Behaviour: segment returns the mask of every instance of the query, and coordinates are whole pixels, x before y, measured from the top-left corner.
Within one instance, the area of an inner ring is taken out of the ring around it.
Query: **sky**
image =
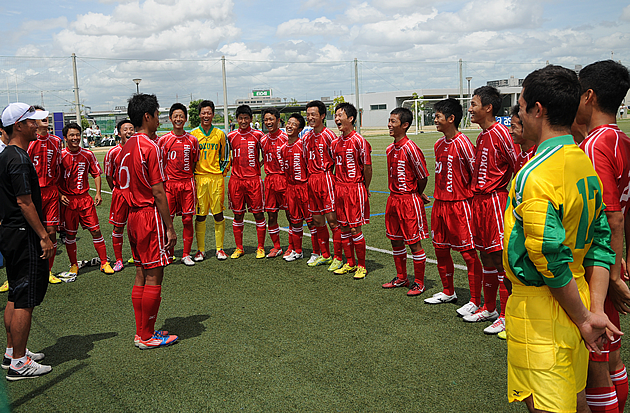
[[[275,97],[299,101],[354,94],[354,58],[358,63],[360,93],[406,90],[421,91],[433,88],[459,88],[459,59],[462,60],[463,77],[472,76],[471,87],[477,87],[495,79],[522,78],[547,62],[573,68],[610,57],[630,66],[630,1],[537,0],[382,0],[356,1],[304,0],[264,2],[253,0],[145,0],[141,1],[91,0],[54,1],[31,0],[26,11],[23,3],[2,2],[0,13],[0,107],[17,100],[33,104],[44,104],[48,110],[70,110],[74,98],[71,54],[76,53],[81,104],[94,110],[109,110],[122,105],[137,88],[131,79],[141,78],[140,92],[156,94],[162,106],[203,98],[223,104],[221,57],[225,55],[229,103],[246,96],[255,88],[271,88]]]

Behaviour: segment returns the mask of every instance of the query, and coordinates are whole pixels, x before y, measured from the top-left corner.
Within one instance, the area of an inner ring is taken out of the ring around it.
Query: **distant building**
[[[282,99],[277,97],[272,97],[272,89],[255,89],[249,94],[248,98],[241,98],[236,100],[235,103],[238,105],[278,105],[282,103]]]
[[[509,79],[505,79],[489,81],[487,82],[487,86],[491,86],[496,88],[507,87],[522,87],[522,82],[523,84],[524,79],[517,79],[513,76],[509,76],[511,77]]]

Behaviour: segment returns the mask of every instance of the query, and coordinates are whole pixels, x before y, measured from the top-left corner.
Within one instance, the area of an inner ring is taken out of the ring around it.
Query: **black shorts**
[[[0,250],[4,258],[9,285],[8,300],[14,303],[14,308],[32,308],[40,304],[43,300],[47,290],[49,269],[47,260],[40,258],[42,251],[38,237],[31,227],[21,228],[8,228],[0,225]]]

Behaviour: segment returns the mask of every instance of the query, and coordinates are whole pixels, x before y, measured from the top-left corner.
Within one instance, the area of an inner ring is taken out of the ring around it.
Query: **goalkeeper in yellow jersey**
[[[206,219],[209,213],[213,214],[215,231],[216,255],[219,260],[226,260],[227,256],[223,249],[225,229],[225,219],[223,215],[224,205],[224,178],[229,170],[230,160],[230,149],[224,132],[212,125],[215,107],[213,102],[209,100],[204,100],[199,105],[200,126],[191,131],[192,135],[196,137],[199,143],[199,160],[196,164],[195,171],[195,179],[197,195],[197,202],[195,228],[198,249],[193,261],[202,261],[206,254],[205,243]]]

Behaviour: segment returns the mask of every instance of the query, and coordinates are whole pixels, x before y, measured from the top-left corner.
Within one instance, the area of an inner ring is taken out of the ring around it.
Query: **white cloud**
[[[629,5],[625,7],[624,8],[620,17],[621,20],[624,21],[630,21],[630,5]]]
[[[382,20],[387,16],[380,11],[366,2],[364,2],[356,6],[350,7],[346,10],[344,14],[345,20],[348,24],[356,24],[354,23],[364,24],[376,22]]]
[[[279,25],[277,30],[276,35],[280,37],[300,37],[315,36],[320,35],[333,37],[342,35],[348,33],[348,26],[337,24],[325,17],[320,17],[313,20],[310,20],[306,18],[293,19]]]

